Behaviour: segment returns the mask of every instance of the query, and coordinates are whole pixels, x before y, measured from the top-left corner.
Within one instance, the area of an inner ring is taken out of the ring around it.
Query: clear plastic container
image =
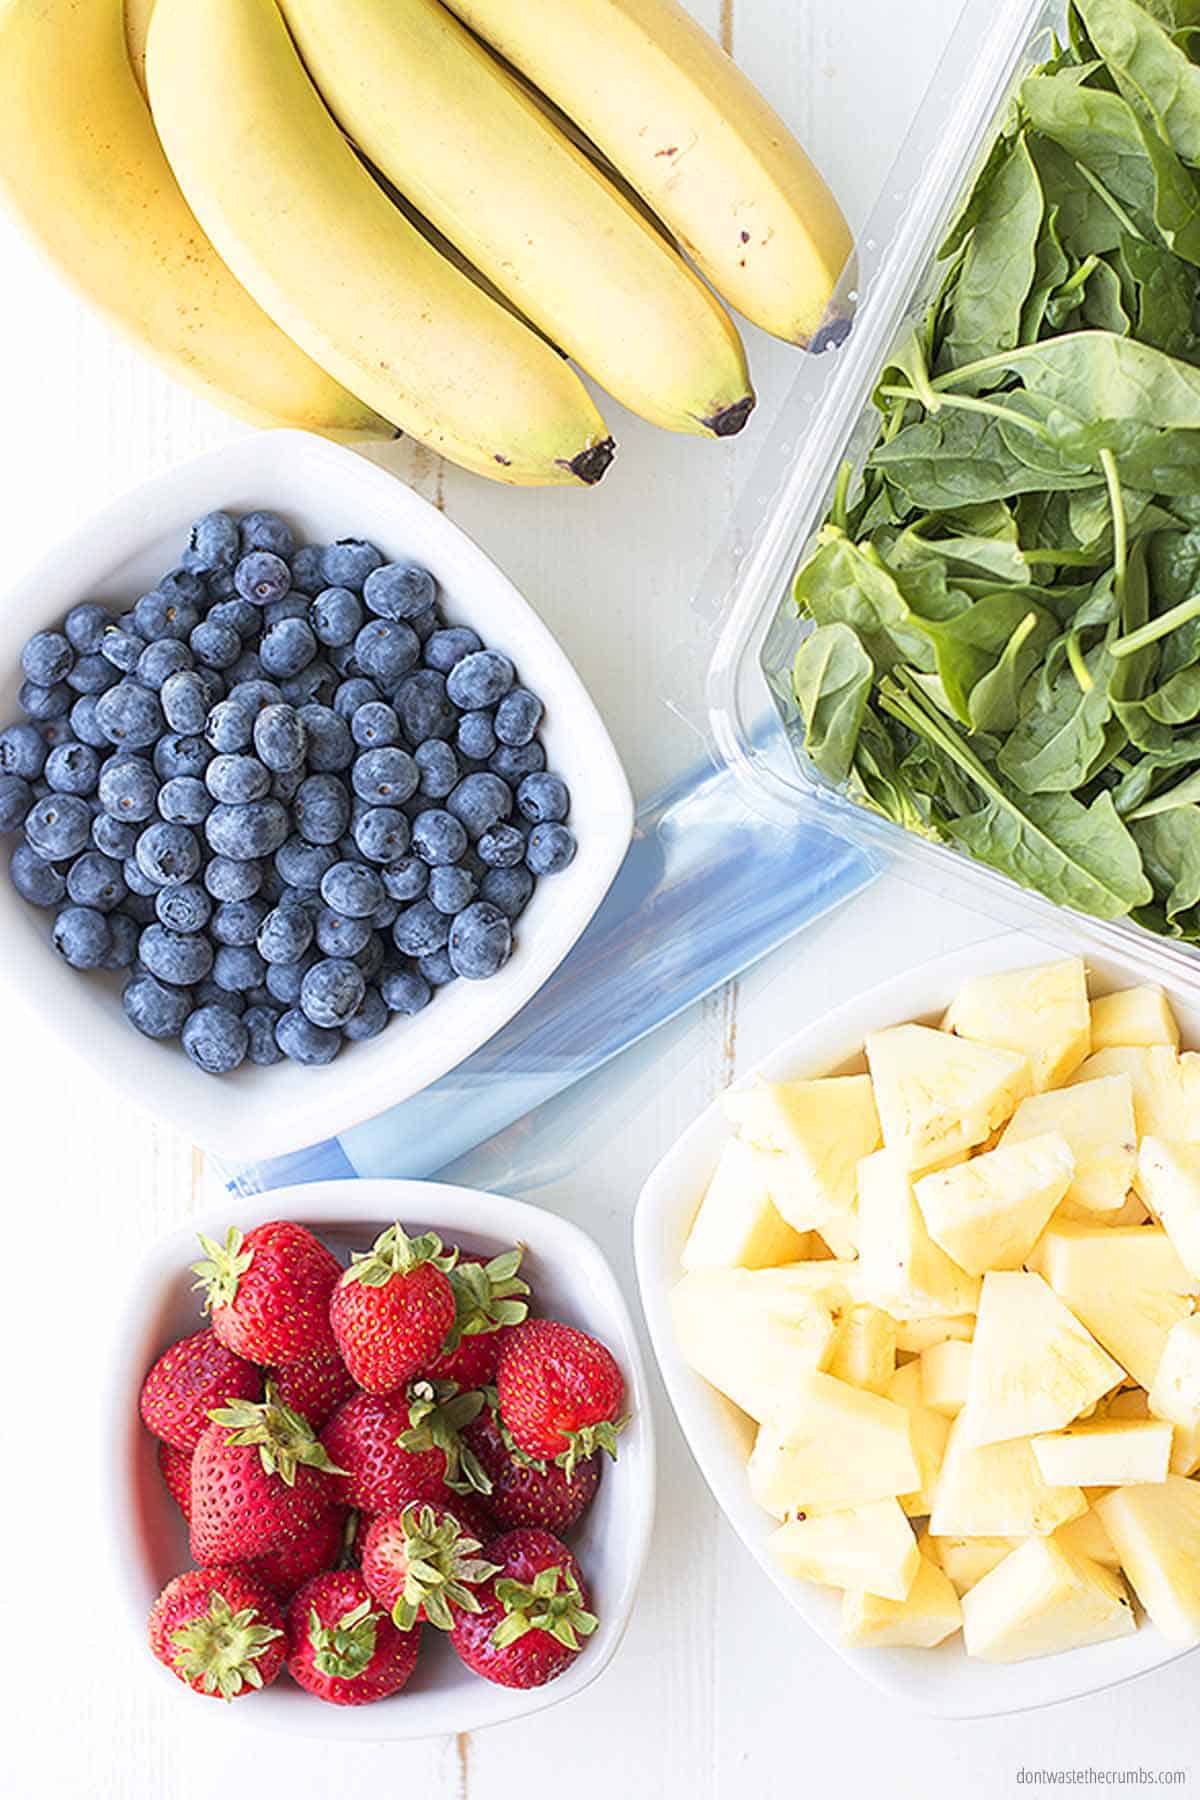
[[[1193,949],[1155,936],[1132,923],[1108,923],[1057,907],[955,850],[927,842],[833,789],[803,758],[803,725],[791,694],[790,674],[797,648],[809,627],[797,614],[790,594],[794,572],[828,511],[838,467],[846,457],[859,468],[877,436],[878,419],[869,398],[893,345],[922,314],[939,272],[935,254],[994,138],[1023,74],[1048,55],[1052,33],[1064,29],[1065,5],[1053,0],[969,0],[886,186],[858,242],[857,258],[831,303],[831,316],[853,319],[841,344],[807,360],[775,419],[771,435],[698,600],[716,643],[707,678],[705,726],[717,759],[732,768],[750,805],[774,818],[821,823],[863,847],[889,855],[922,884],[974,907],[1057,936],[1119,949],[1154,978],[1183,981],[1200,992],[1200,960]]]

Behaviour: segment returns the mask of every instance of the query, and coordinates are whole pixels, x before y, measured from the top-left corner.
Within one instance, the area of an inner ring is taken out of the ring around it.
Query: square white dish
[[[550,765],[570,787],[578,855],[565,871],[540,883],[516,930],[516,950],[503,971],[486,982],[455,981],[415,1018],[395,1017],[376,1039],[348,1046],[332,1065],[314,1070],[289,1062],[214,1079],[192,1066],[177,1043],[160,1044],[138,1035],[121,1014],[119,977],[78,974],[57,959],[49,946],[50,915],[27,905],[0,874],[0,939],[7,990],[56,1036],[58,1047],[208,1148],[233,1159],[265,1159],[335,1134],[418,1092],[480,1047],[534,995],[570,950],[609,888],[628,848],[633,822],[633,797],[608,731],[576,671],[550,631],[494,563],[451,521],[390,474],[350,451],[301,431],[256,434],[162,476],[117,501],[69,537],[5,595],[0,621],[0,723],[18,717],[19,651],[32,632],[56,623],[79,600],[96,599],[121,611],[179,561],[191,522],[212,509],[276,509],[310,542],[352,535],[371,539],[389,558],[417,560],[435,574],[448,622],[473,626],[490,646],[506,651],[547,708],[541,731]]]
[[[765,1548],[776,1523],[752,1499],[744,1467],[754,1438],[753,1422],[685,1365],[676,1347],[668,1303],[668,1292],[681,1275],[680,1256],[696,1209],[731,1129],[715,1099],[660,1162],[641,1191],[635,1219],[635,1248],[641,1297],[655,1353],[681,1429],[712,1493],[741,1541],[805,1623],[857,1672],[893,1698],[932,1716],[967,1718],[1013,1713],[1096,1692],[1190,1654],[1166,1643],[1144,1618],[1136,1635],[1053,1657],[1005,1666],[972,1661],[965,1655],[960,1634],[933,1651],[853,1648],[839,1641],[840,1597],[832,1590],[786,1576]],[[935,1024],[966,977],[1062,958],[1063,943],[1010,932],[916,967],[845,1003],[788,1039],[738,1082],[813,1078],[838,1071],[859,1059],[867,1033],[911,1019]],[[1137,961],[1087,947],[1085,953],[1093,995],[1148,979]],[[1200,1046],[1200,1006],[1168,989],[1186,1046]]]
[[[227,1214],[199,1219],[153,1243],[134,1276],[107,1388],[113,1463],[100,1485],[107,1498],[113,1563],[123,1590],[137,1664],[185,1709],[227,1727],[228,1721],[320,1739],[398,1740],[471,1731],[520,1718],[573,1697],[598,1677],[616,1652],[630,1618],[653,1524],[655,1484],[654,1440],[646,1376],[632,1320],[615,1277],[599,1249],[577,1226],[541,1209],[503,1197],[439,1183],[365,1180],[314,1184],[269,1192],[251,1206],[231,1199]],[[425,1628],[417,1671],[401,1694],[365,1707],[324,1705],[282,1676],[271,1688],[222,1707],[196,1696],[153,1659],[145,1642],[146,1621],[155,1596],[170,1578],[191,1566],[185,1525],[159,1475],[156,1441],[141,1423],[137,1404],[145,1372],[166,1347],[203,1325],[189,1267],[197,1254],[197,1230],[220,1239],[231,1222],[246,1230],[279,1217],[301,1223],[320,1235],[343,1261],[398,1219],[411,1231],[432,1230],[465,1250],[493,1254],[518,1242],[527,1247],[521,1271],[533,1289],[538,1311],[587,1330],[609,1345],[625,1376],[629,1423],[620,1436],[618,1460],[604,1467],[595,1501],[569,1540],[584,1573],[600,1626],[565,1674],[543,1687],[519,1692],[491,1684],[466,1669],[440,1632]]]

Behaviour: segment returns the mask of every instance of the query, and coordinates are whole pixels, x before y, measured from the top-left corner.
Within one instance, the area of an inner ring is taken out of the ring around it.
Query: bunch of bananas
[[[341,437],[411,435],[460,465],[512,484],[595,483],[611,461],[614,443],[572,361],[634,412],[668,429],[724,437],[741,429],[755,404],[741,339],[708,282],[759,326],[801,344],[812,335],[850,245],[844,221],[818,174],[767,104],[673,0],[221,0],[0,0],[0,188],[60,269],[113,321],[210,398],[256,423],[299,425]]]

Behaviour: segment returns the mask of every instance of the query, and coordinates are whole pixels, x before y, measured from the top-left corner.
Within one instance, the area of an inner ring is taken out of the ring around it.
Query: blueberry
[[[476,847],[479,858],[488,868],[507,869],[514,868],[524,861],[526,849],[526,839],[523,833],[512,825],[499,824],[480,836]]]
[[[463,627],[453,627],[434,632],[423,645],[423,659],[427,667],[447,676],[453,668],[467,657],[482,649],[482,641],[473,630]]]
[[[94,849],[82,853],[75,859],[67,873],[67,893],[74,904],[108,914],[126,899],[127,888],[123,878],[121,862]]]
[[[366,1041],[379,1035],[389,1023],[389,1012],[377,987],[368,984],[358,1007],[343,1027],[343,1035],[350,1042]]]
[[[364,598],[370,611],[386,619],[399,621],[411,618],[429,609],[436,599],[436,584],[430,572],[414,564],[385,564],[373,570],[367,577],[363,587]]]
[[[105,633],[100,648],[99,655],[114,668],[125,674],[132,674],[146,646],[146,640],[139,635],[127,630],[114,626]]]
[[[386,1007],[391,1011],[412,1016],[428,1005],[432,998],[432,991],[429,985],[415,969],[404,967],[389,970],[380,983],[380,993]]]
[[[207,617],[208,623],[233,629],[241,640],[256,638],[261,628],[261,615],[258,608],[239,597],[216,602],[209,610]]]
[[[510,816],[513,806],[513,796],[510,788],[500,777],[488,772],[476,772],[465,776],[447,799],[447,810],[461,823],[472,838],[477,839]]]
[[[431,809],[420,812],[412,823],[411,835],[413,851],[431,865],[447,865],[457,863],[467,851],[468,836],[463,824],[449,812],[439,809]]]
[[[223,754],[216,756],[206,769],[204,779],[209,792],[217,802],[238,805],[261,799],[268,794],[270,786],[270,773],[255,756]]]
[[[429,876],[429,865],[417,856],[409,855],[381,869],[381,877],[386,894],[392,899],[402,902],[417,899],[427,891]]]
[[[287,563],[274,553],[267,551],[253,551],[240,560],[235,571],[235,584],[238,595],[256,606],[263,607],[284,597],[290,590],[291,576]]]
[[[289,830],[288,812],[278,800],[262,799],[243,804],[218,804],[205,823],[205,832],[209,845],[216,854],[242,861],[254,860],[271,854],[286,840]]]
[[[266,976],[267,966],[253,945],[222,945],[217,949],[212,968],[212,978],[219,987],[229,992],[242,992],[261,986]]]
[[[375,683],[362,676],[343,681],[334,695],[333,708],[342,720],[351,720],[361,706],[381,701],[383,697]]]
[[[516,687],[504,696],[495,710],[495,733],[500,742],[510,747],[521,747],[531,742],[545,713],[541,700],[527,689]]]
[[[146,878],[160,886],[190,882],[201,867],[202,855],[200,841],[188,826],[161,821],[147,826],[138,839],[135,851],[136,863]]]
[[[196,626],[189,638],[190,651],[196,662],[208,668],[221,671],[232,667],[238,660],[242,652],[242,641],[237,631],[230,625],[214,622],[211,617]]]
[[[15,845],[10,862],[10,878],[19,895],[29,903],[42,908],[56,906],[66,895],[66,883],[62,874],[37,854],[30,844],[22,842]]]
[[[315,937],[318,950],[325,956],[335,958],[348,958],[356,956],[365,949],[371,938],[374,929],[369,919],[355,918],[322,905],[315,918]]]
[[[535,824],[563,821],[570,810],[570,795],[565,783],[555,774],[539,772],[526,776],[519,785],[516,795],[518,809],[525,818]]]
[[[452,703],[466,711],[494,707],[514,686],[515,670],[509,658],[498,651],[485,649],[471,653],[455,665],[447,678],[447,691]]]
[[[262,664],[269,674],[284,677],[295,676],[312,661],[316,653],[316,641],[310,628],[303,619],[286,619],[268,629],[261,642],[259,652]]]
[[[309,843],[325,845],[338,843],[345,831],[351,817],[351,802],[345,785],[333,775],[321,773],[310,776],[301,786],[293,804],[293,814],[299,835]]]
[[[363,623],[363,608],[355,594],[344,588],[330,587],[320,593],[312,603],[309,612],[309,622],[317,640],[327,646],[338,647],[353,643]]]
[[[158,793],[157,806],[160,815],[166,822],[189,825],[202,825],[215,803],[204,782],[197,777],[174,777],[164,784]]]
[[[139,940],[139,957],[149,973],[173,986],[191,986],[208,977],[213,964],[213,951],[207,937],[199,933],[183,933],[169,930],[157,922],[145,928]]]
[[[232,1072],[244,1062],[249,1046],[249,1034],[242,1020],[226,1007],[212,1005],[198,1008],[191,1013],[182,1029],[181,1039],[184,1050],[194,1065],[209,1074],[220,1075]]]
[[[394,702],[405,734],[409,742],[415,745],[428,739],[449,738],[457,727],[457,712],[448,697],[446,678],[436,671],[425,669],[406,677],[395,692]]]
[[[134,975],[125,987],[122,1002],[126,1017],[143,1035],[156,1040],[165,1040],[178,1036],[191,1010],[191,999],[186,990],[164,984],[148,972]]]
[[[40,722],[40,729],[49,749],[53,749],[62,744],[74,742],[67,717],[63,716],[57,718]],[[43,784],[48,788],[47,782]]]
[[[363,975],[365,981],[369,983],[375,980],[389,954],[388,947],[372,926],[368,940],[361,950],[354,955],[352,959]]]
[[[310,843],[297,835],[288,838],[275,854],[275,867],[282,879],[291,887],[306,889],[317,889],[325,873],[337,860],[336,853],[326,845]]]
[[[317,951],[310,949],[293,964],[268,964],[266,978],[266,985],[273,998],[285,1006],[294,1006],[298,1004],[304,974],[318,960]]]
[[[168,577],[153,591],[141,597],[133,609],[133,623],[135,631],[148,643],[163,638],[174,638],[185,642],[200,618],[198,606],[192,598],[171,589],[172,578]]]
[[[371,804],[398,806],[415,794],[419,781],[419,771],[411,756],[404,750],[394,747],[363,751],[353,763],[352,780],[355,795]]]
[[[395,710],[385,702],[373,701],[362,705],[351,717],[350,727],[354,742],[362,748],[384,748],[396,745],[400,738],[400,722]]]
[[[237,522],[227,513],[215,511],[199,519],[192,527],[188,547],[183,556],[183,566],[194,572],[206,573],[211,571],[232,569],[239,556],[240,536]]]
[[[276,1027],[276,1042],[286,1056],[304,1065],[322,1065],[331,1062],[337,1054],[343,1041],[338,1031],[324,1029],[315,1025],[300,1010],[290,1010],[282,1015]]]
[[[203,931],[212,914],[212,902],[205,889],[197,881],[170,885],[159,890],[154,903],[158,922],[172,932],[191,933]]]
[[[528,774],[545,768],[546,758],[543,746],[536,740],[527,745],[519,747],[501,745],[489,760],[489,770],[514,787]]]
[[[139,823],[150,819],[155,813],[159,784],[153,769],[144,759],[131,755],[117,755],[109,758],[100,768],[98,778],[98,798],[104,811],[127,822]]]
[[[103,634],[112,624],[112,616],[103,606],[92,602],[83,602],[72,608],[68,613],[64,622],[64,632],[71,646],[76,652],[90,654],[98,651]]]
[[[244,649],[237,661],[225,674],[227,682],[231,686],[262,678],[264,673],[261,661],[257,651],[252,649]]]
[[[136,750],[153,744],[163,731],[165,723],[157,694],[137,681],[126,678],[102,694],[98,701],[96,718],[109,740],[114,744]]]
[[[48,748],[42,735],[33,724],[19,723],[10,726],[0,733],[0,773],[18,775],[30,782],[42,775],[48,752]]]
[[[314,964],[305,975],[302,983],[300,1005],[304,1014],[313,1024],[326,1029],[340,1029],[354,1013],[361,1002],[365,991],[365,983],[361,970],[351,960],[334,958],[322,960]]]
[[[575,835],[565,826],[555,821],[535,826],[529,837],[526,853],[526,865],[537,876],[555,874],[566,868],[574,858],[577,848]]]
[[[338,675],[341,684],[349,680],[361,680],[366,679],[356,656],[353,644],[342,646],[326,646],[326,658]]]
[[[410,826],[404,814],[392,808],[368,807],[356,819],[353,826],[353,837],[360,854],[372,863],[387,864],[396,862],[408,852],[410,841]]]
[[[96,848],[106,855],[120,862],[133,855],[139,831],[138,824],[118,819],[102,811],[93,818],[91,829],[92,840]]]
[[[376,932],[385,934],[390,941],[391,928],[401,909],[399,902],[386,896],[381,904],[371,916],[370,924]]]
[[[91,813],[85,801],[77,796],[51,794],[35,801],[28,814],[25,823],[26,839],[35,852],[47,861],[61,861],[74,856],[90,841]]]
[[[268,552],[280,558],[289,559],[295,554],[296,546],[293,530],[280,515],[270,510],[260,509],[248,513],[241,518],[240,546],[243,557],[252,552]]]
[[[512,934],[510,920],[498,907],[485,901],[478,901],[470,905],[455,918],[450,932],[448,948],[450,963],[457,974],[468,980],[483,980],[495,975],[510,958],[512,950]]]
[[[399,914],[393,926],[393,941],[397,950],[406,955],[419,956],[428,954],[445,947],[449,939],[451,920],[439,911],[428,898],[423,898]]]
[[[464,713],[459,721],[456,736],[456,747],[464,757],[479,762],[486,762],[496,749],[497,741],[491,713],[482,711]]]
[[[208,743],[220,754],[233,754],[246,748],[252,743],[255,714],[250,705],[232,694],[214,706],[209,714],[204,733]]]
[[[326,586],[321,570],[323,547],[314,545],[303,545],[291,559],[292,588],[311,597],[318,597]]]
[[[33,792],[28,782],[21,775],[0,775],[0,832],[10,832],[20,828],[33,802]]]
[[[282,699],[297,709],[313,704],[325,707],[331,704],[339,683],[338,675],[327,661],[318,655],[298,675],[282,679],[279,683]]]
[[[273,602],[262,609],[262,628],[266,630],[286,620],[299,619],[307,621],[309,609],[307,597],[290,592],[281,599]]]
[[[388,690],[419,663],[420,647],[415,634],[406,624],[389,619],[372,619],[363,626],[355,639],[354,652],[358,662],[365,675]]]
[[[27,715],[40,721],[46,721],[62,717],[69,712],[73,698],[71,690],[64,682],[47,688],[27,680],[21,684],[18,694],[18,704]]]
[[[159,739],[153,751],[153,765],[155,773],[164,781],[179,776],[201,777],[214,752],[201,735],[172,732]]]
[[[282,905],[277,907],[262,920],[256,936],[256,946],[267,964],[287,964],[299,961],[311,944],[314,933],[314,922],[304,907]]]
[[[80,743],[68,741],[53,749],[47,759],[44,775],[53,791],[85,796],[95,791],[100,767],[100,756],[95,748]]]
[[[431,870],[428,893],[430,901],[438,911],[450,915],[456,915],[473,901],[477,892],[477,881],[469,870],[456,864],[436,866]]]
[[[257,1004],[249,1007],[242,1016],[242,1022],[247,1034],[247,1055],[249,1060],[257,1066],[271,1066],[283,1060],[283,1054],[276,1041],[276,1026],[281,1015],[279,1009],[272,1005]]]
[[[444,740],[434,738],[419,744],[413,754],[420,774],[419,793],[431,799],[445,799],[461,779],[462,772],[454,751]]]
[[[267,707],[281,703],[283,698],[281,690],[275,682],[260,677],[255,679],[241,680],[229,687],[229,698],[243,707],[254,718]]]
[[[74,664],[75,653],[68,638],[61,632],[47,630],[36,633],[24,646],[20,658],[22,670],[31,682],[44,687],[50,687],[64,680]]]
[[[343,586],[360,593],[370,574],[382,565],[384,559],[375,547],[361,540],[342,539],[326,547],[321,558],[321,570],[327,586]]]
[[[307,737],[306,726],[294,707],[281,703],[263,709],[254,720],[253,741],[261,763],[273,773],[297,771],[304,766]]]
[[[97,716],[97,697],[90,695],[84,695],[76,699],[69,714],[69,723],[73,738],[94,748],[109,750],[109,740],[100,725]]]
[[[257,897],[249,897],[242,900],[220,902],[211,918],[210,935],[217,944],[245,947],[255,943],[260,926],[270,910],[265,901]]]
[[[511,920],[518,918],[528,903],[534,889],[534,877],[523,864],[517,867],[490,868],[483,874],[480,891],[482,899],[499,909]]]
[[[110,660],[99,654],[84,654],[79,657],[66,679],[67,688],[78,694],[98,695],[115,685],[119,678],[118,671]]]
[[[261,877],[258,892],[269,908],[280,903],[287,895],[300,892],[288,888],[279,875],[273,860],[261,864]]]
[[[122,866],[123,878],[131,894],[154,901],[161,885],[144,873],[136,859],[136,854],[131,853],[125,860]]]
[[[137,680],[145,687],[158,692],[168,677],[193,667],[193,655],[187,644],[171,638],[162,638],[148,644],[139,658],[135,672]]]
[[[107,970],[114,971],[129,968],[135,960],[140,927],[134,918],[124,911],[116,911],[109,915],[110,945],[102,967]]]
[[[432,989],[448,986],[458,978],[458,973],[453,966],[448,950],[444,948],[417,959],[417,970]]]
[[[313,773],[330,773],[348,769],[355,758],[354,742],[347,722],[332,708],[318,704],[309,704],[300,709],[299,716],[306,734],[306,750],[308,766]]]
[[[122,905],[122,912],[141,927],[156,921],[155,899],[143,894],[136,893],[131,890]],[[128,877],[123,867],[123,876],[128,887]]]
[[[326,873],[320,884],[321,898],[330,909],[353,918],[369,918],[386,897],[379,876],[372,870],[359,863],[339,862]]]

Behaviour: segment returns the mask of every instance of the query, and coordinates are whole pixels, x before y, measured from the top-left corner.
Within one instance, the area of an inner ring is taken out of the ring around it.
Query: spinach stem
[[[1082,693],[1086,694],[1092,691],[1095,684],[1086,664],[1081,646],[1079,632],[1072,631],[1067,640],[1067,659],[1075,679]]]
[[[1135,630],[1115,639],[1109,646],[1109,653],[1118,660],[1135,654],[1192,619],[1200,616],[1200,592]]]
[[[989,416],[1024,429],[1045,441],[1049,441],[1049,434],[1041,423],[994,402],[966,396],[954,395],[940,395],[939,405]],[[921,395],[913,389],[883,384],[878,391],[884,396],[918,401],[924,404]]]
[[[847,529],[848,496],[852,472],[849,460],[843,460],[839,468],[830,509],[830,519],[844,533]]]
[[[1114,455],[1111,449],[1105,448],[1100,451],[1100,461],[1109,495],[1114,535],[1114,556],[1115,590],[1119,601],[1124,587],[1127,557],[1127,523],[1119,476]]]
[[[1080,175],[1093,189],[1121,224],[1124,231],[1137,241],[1146,242],[1145,238],[1112,194],[1098,178],[1082,164],[1076,163],[1075,167]]]

